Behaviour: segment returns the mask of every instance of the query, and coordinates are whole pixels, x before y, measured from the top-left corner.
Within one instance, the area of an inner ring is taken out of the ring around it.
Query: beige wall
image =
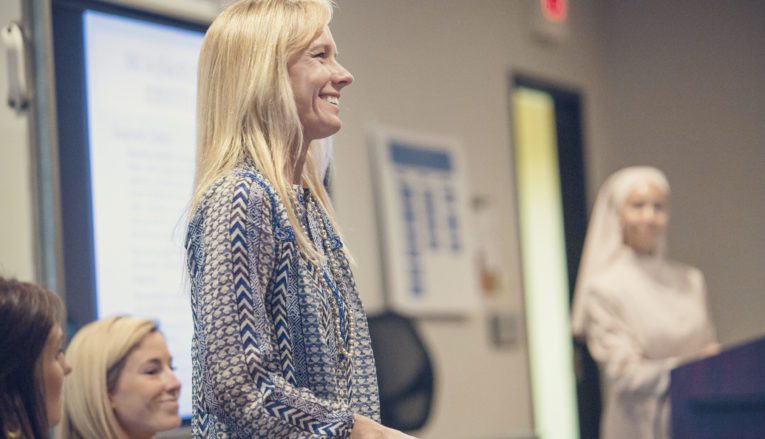
[[[495,207],[502,233],[497,237],[506,273],[504,309],[521,314],[523,305],[518,260],[508,105],[507,96],[511,72],[539,73],[541,77],[587,91],[597,82],[597,59],[595,26],[591,2],[580,2],[572,17],[571,30],[576,37],[563,46],[541,45],[529,33],[526,3],[510,1],[456,1],[356,0],[341,1],[332,27],[344,65],[355,75],[355,83],[343,93],[343,129],[336,137],[337,183],[336,205],[339,218],[358,263],[357,279],[366,303],[373,311],[379,307],[383,297],[379,242],[377,237],[366,135],[371,123],[460,138],[467,151],[471,193],[489,198]],[[491,347],[483,313],[461,321],[422,320],[419,325],[433,352],[439,387],[431,424],[417,435],[428,438],[521,437],[533,431],[525,343],[514,349],[499,352]]]
[[[25,115],[18,116],[5,104],[8,94],[7,68],[4,47],[0,59],[0,124],[0,274],[30,280],[34,278],[35,272],[33,260],[34,256],[32,200],[31,186],[29,181],[30,167],[27,127],[27,119]],[[9,21],[21,21],[21,0],[7,0],[0,2],[0,26],[5,26]]]
[[[578,2],[571,19],[571,38],[564,46],[544,45],[533,39],[529,30],[527,4],[513,1],[375,0],[341,1],[332,27],[344,65],[355,75],[355,83],[343,92],[342,107],[344,128],[336,137],[336,205],[339,218],[358,263],[357,279],[369,309],[379,309],[383,295],[380,256],[366,136],[371,123],[459,138],[466,149],[471,192],[488,198],[495,206],[503,232],[497,237],[507,275],[504,309],[521,314],[523,306],[516,236],[512,159],[507,95],[510,76],[513,72],[531,73],[579,89],[588,96],[598,77],[594,7],[591,1]],[[483,313],[460,321],[423,320],[418,323],[434,355],[438,381],[438,393],[431,424],[418,435],[430,438],[520,437],[533,430],[525,345],[504,352],[491,348]]]
[[[366,139],[369,125],[375,123],[459,138],[467,149],[471,192],[490,198],[506,231],[497,237],[508,274],[502,308],[520,314],[522,307],[511,164],[511,131],[506,98],[510,73],[522,72],[580,90],[585,102],[585,136],[591,197],[608,174],[622,165],[652,163],[668,171],[675,195],[670,245],[675,257],[702,267],[708,279],[713,314],[723,342],[735,342],[765,332],[761,316],[765,301],[761,289],[765,282],[759,261],[765,260],[765,242],[756,227],[764,217],[765,184],[758,174],[765,164],[764,134],[765,78],[765,5],[751,1],[720,2],[684,0],[677,6],[655,0],[650,6],[600,0],[583,0],[573,3],[569,41],[560,45],[539,44],[529,33],[527,8],[532,2],[501,0],[340,0],[333,30],[344,62],[357,80],[343,95],[344,130],[336,137],[338,217],[357,260],[358,284],[370,311],[382,308],[382,278]],[[424,321],[419,324],[435,358],[439,388],[431,424],[418,435],[427,438],[493,438],[523,436],[532,429],[525,347],[496,352],[490,345],[483,313],[463,320]],[[0,123],[0,271],[29,279],[34,275],[26,122],[2,105]],[[0,24],[20,15],[19,0],[0,2]],[[0,56],[0,92],[5,100],[5,59]]]

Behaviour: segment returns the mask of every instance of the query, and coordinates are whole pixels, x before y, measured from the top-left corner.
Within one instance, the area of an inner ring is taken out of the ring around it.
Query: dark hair
[[[52,329],[63,317],[63,306],[59,298],[48,290],[35,284],[0,277],[0,435],[4,436],[10,432],[19,432],[23,438],[48,438],[48,419],[45,407],[44,391],[41,367],[38,360]]]

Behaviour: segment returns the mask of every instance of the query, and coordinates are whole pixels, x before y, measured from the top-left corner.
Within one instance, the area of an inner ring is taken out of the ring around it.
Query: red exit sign
[[[568,10],[568,0],[540,0],[540,5],[543,16],[549,21],[557,23],[561,23],[566,22]]]

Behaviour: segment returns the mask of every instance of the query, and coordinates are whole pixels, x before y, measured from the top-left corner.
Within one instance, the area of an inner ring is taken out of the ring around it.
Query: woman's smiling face
[[[655,254],[658,248],[661,239],[666,231],[669,214],[668,195],[656,185],[645,182],[637,185],[631,190],[620,211],[620,222],[625,243],[639,253],[646,254]]]
[[[140,343],[128,356],[117,380],[116,387],[109,396],[112,408],[122,429],[132,438],[153,437],[155,433],[176,428],[181,422],[178,412],[178,400],[181,384],[172,370],[172,360],[163,336],[157,331],[147,334]]]
[[[353,82],[353,77],[337,60],[337,49],[329,28],[325,27],[321,33],[309,46],[306,50],[295,55],[288,64],[288,70],[290,81],[296,104],[298,113],[303,129],[304,143],[323,138],[336,133],[341,127],[339,103],[341,89]]]

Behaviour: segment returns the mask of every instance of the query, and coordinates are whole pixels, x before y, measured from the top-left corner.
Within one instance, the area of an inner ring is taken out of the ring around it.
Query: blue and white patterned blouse
[[[191,296],[194,326],[193,349],[193,408],[192,431],[194,437],[275,438],[348,437],[353,426],[353,414],[361,414],[379,421],[379,401],[375,367],[366,318],[342,244],[321,207],[306,190],[295,188],[299,218],[309,237],[325,257],[318,267],[300,251],[286,214],[285,206],[274,189],[251,164],[243,164],[228,175],[218,179],[207,192],[190,222],[186,243],[192,291]]]

